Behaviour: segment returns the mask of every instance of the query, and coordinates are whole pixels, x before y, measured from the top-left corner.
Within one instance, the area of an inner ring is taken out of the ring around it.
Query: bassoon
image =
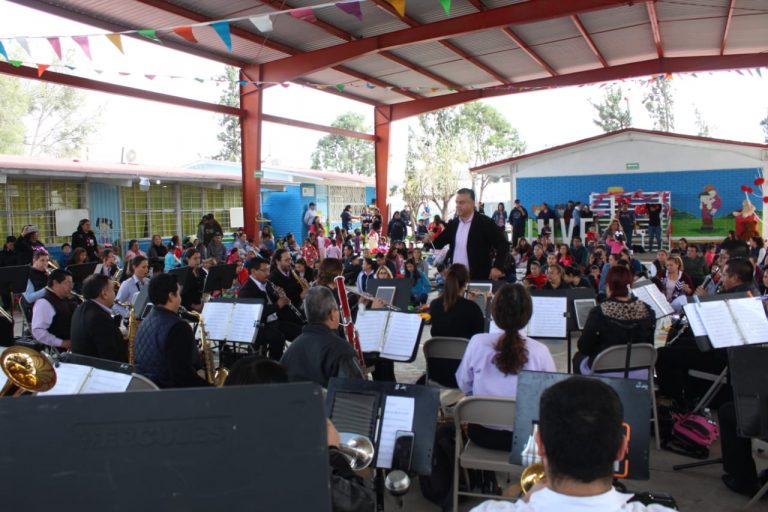
[[[341,323],[344,327],[345,334],[348,341],[356,351],[362,372],[367,378],[366,364],[360,343],[359,336],[353,322],[351,310],[345,284],[344,276],[338,276],[334,278],[339,299],[342,318]]]

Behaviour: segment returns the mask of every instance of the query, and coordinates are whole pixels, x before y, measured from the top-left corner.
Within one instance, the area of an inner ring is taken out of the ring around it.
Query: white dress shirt
[[[474,215],[474,213],[466,220],[459,218],[455,239],[455,243],[452,264],[463,264],[469,271],[469,264],[467,248],[468,239],[470,228]]]
[[[48,331],[56,314],[54,307],[46,298],[40,298],[34,302],[31,329],[34,339],[43,344],[54,347],[60,347],[64,341]]]
[[[252,276],[250,278],[262,292],[264,292],[267,298],[267,304],[269,305],[273,304],[270,295],[267,290],[266,284],[259,281]],[[266,321],[267,323],[272,322],[278,320],[278,316],[275,312],[267,317]]]
[[[124,303],[134,304],[136,295],[148,284],[148,279],[140,280],[134,275],[122,283],[114,300]],[[116,302],[113,307],[113,311],[117,314],[119,314],[126,319],[129,313],[127,309]]]

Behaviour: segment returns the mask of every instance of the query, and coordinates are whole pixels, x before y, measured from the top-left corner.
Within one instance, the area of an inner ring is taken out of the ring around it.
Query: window
[[[60,209],[77,209],[84,208],[85,202],[85,188],[83,184],[78,182],[54,181],[22,181],[10,180],[5,184],[0,184],[0,192],[4,199],[0,201],[0,232],[20,236],[22,227],[28,224],[33,224],[37,226],[40,240],[48,246],[54,246],[71,240],[71,235],[56,236],[54,211]]]
[[[182,225],[183,237],[197,233],[199,223],[203,215],[212,213],[225,232],[231,231],[229,209],[242,206],[242,189],[233,187],[223,187],[219,189],[206,188],[187,184],[181,184]]]
[[[353,215],[358,216],[361,212],[363,207],[366,206],[365,195],[365,188],[361,187],[353,187],[329,186],[328,190],[329,200],[329,206],[328,219],[332,225],[341,224],[340,216],[345,206],[349,204],[352,208]]]
[[[121,203],[123,215],[123,231],[122,236],[124,240],[148,238],[155,234],[159,234],[164,237],[169,237],[177,233],[176,215],[175,189],[173,185],[151,185],[148,191],[142,191],[136,182],[131,188],[126,187],[121,189]]]

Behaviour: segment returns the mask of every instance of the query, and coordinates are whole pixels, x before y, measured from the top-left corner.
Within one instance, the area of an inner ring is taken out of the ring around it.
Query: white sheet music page
[[[567,309],[567,297],[550,297],[532,296],[533,313],[525,331],[530,337],[559,338],[565,338],[567,334],[567,319],[564,315]]]
[[[727,306],[725,301],[701,302],[699,308],[699,315],[706,330],[713,348],[720,348],[741,345],[744,343],[739,330],[735,323]]]
[[[389,359],[401,361],[407,361],[413,353],[415,344],[418,343],[419,334],[421,329],[422,319],[419,314],[396,312],[392,312],[389,321],[381,354],[381,356]]]
[[[208,302],[204,304],[202,314],[208,339],[213,340],[224,340],[227,336],[233,304],[224,302]]]
[[[111,393],[116,393],[125,392],[131,380],[131,375],[117,372],[105,371],[94,367],[89,377],[80,391],[80,394]]]
[[[412,431],[415,408],[415,399],[412,397],[388,396],[386,398],[378,450],[377,467],[384,468],[391,468],[396,437],[397,430],[408,431]]]
[[[253,343],[256,325],[260,321],[263,309],[263,304],[247,303],[236,303],[230,317],[229,330],[226,339],[228,341],[246,343]]]
[[[683,308],[694,336],[706,336],[707,334],[706,329],[703,324],[700,317],[699,312],[697,308],[697,304],[694,303],[684,304]]]
[[[89,375],[93,369],[91,366],[79,365],[68,363],[62,363],[55,368],[56,374],[56,384],[52,389],[46,392],[40,392],[35,396],[66,395],[73,395],[79,393]]]
[[[359,335],[362,352],[380,352],[382,349],[383,340],[389,316],[389,311],[385,310],[372,310],[366,309],[365,311],[358,314],[355,325]]]
[[[744,337],[747,344],[755,344],[768,342],[768,320],[762,305],[761,301],[753,298],[744,298],[740,299],[733,299],[726,302],[737,325]]]

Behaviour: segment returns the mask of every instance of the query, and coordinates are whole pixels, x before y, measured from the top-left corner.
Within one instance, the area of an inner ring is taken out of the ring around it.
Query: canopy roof
[[[409,0],[402,18],[387,0],[362,0],[362,21],[333,6],[313,10],[314,18],[300,19],[284,14],[273,17],[273,31],[261,35],[247,19],[231,23],[232,53],[211,27],[195,27],[196,45],[171,32],[158,34],[166,46],[243,68],[248,80],[272,84],[292,81],[329,87],[327,91],[374,105],[392,105],[393,120],[485,97],[549,87],[583,84],[652,74],[768,66],[768,6],[764,0],[667,0],[645,1],[607,0],[452,0],[449,16],[437,0]],[[180,26],[209,21],[263,15],[288,9],[329,4],[325,0],[11,0],[24,5],[112,31]]]

